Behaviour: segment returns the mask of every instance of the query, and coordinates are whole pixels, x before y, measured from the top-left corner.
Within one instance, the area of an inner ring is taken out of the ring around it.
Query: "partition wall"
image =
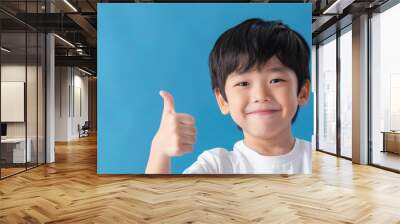
[[[316,49],[316,62],[318,66],[317,74],[318,78],[317,102],[318,130],[317,137],[318,150],[349,159],[352,157],[352,148],[351,144],[352,140],[352,77],[352,30],[350,24],[319,43]]]
[[[0,60],[0,83],[0,102],[1,139],[0,150],[0,177],[1,179],[32,168],[44,163],[46,160],[45,145],[46,127],[45,101],[46,93],[46,41],[45,34],[23,22],[30,13],[36,13],[44,11],[44,1],[20,1],[17,6],[21,9],[21,13],[11,13],[1,8],[0,15],[0,45],[1,49]]]

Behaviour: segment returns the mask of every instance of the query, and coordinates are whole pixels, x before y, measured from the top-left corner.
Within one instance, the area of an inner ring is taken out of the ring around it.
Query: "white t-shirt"
[[[216,148],[205,151],[199,155],[197,161],[185,170],[184,170],[183,174],[312,174],[312,161],[311,159],[312,151],[310,142],[296,138],[294,148],[286,154],[277,156],[265,156],[246,146],[242,140],[235,143],[233,151],[229,151],[223,148]]]

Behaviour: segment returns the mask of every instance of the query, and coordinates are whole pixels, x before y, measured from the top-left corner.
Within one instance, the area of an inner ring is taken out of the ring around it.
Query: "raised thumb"
[[[163,99],[164,106],[163,107],[163,114],[168,113],[175,113],[174,103],[174,99],[172,95],[169,92],[162,90],[159,93],[160,95]]]

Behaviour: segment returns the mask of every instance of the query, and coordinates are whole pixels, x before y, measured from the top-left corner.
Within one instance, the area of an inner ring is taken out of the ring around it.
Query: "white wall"
[[[88,119],[88,77],[75,68],[69,67],[56,67],[55,98],[55,121],[56,125],[55,130],[55,141],[67,141],[79,138],[78,128],[78,124],[83,125]]]
[[[5,82],[10,81],[26,82],[25,77],[26,79],[26,70],[30,87],[31,85],[36,86],[36,81],[32,76],[36,76],[36,66],[29,66],[25,67],[25,65],[13,64],[7,64],[1,66],[1,81]],[[28,138],[31,133],[36,133],[36,123],[37,115],[32,111],[36,112],[37,103],[36,94],[36,87],[34,88],[27,88],[27,110],[28,130]],[[7,137],[25,137],[25,128],[26,122],[7,122]],[[6,110],[6,108],[2,108],[2,110]]]
[[[86,76],[82,76],[83,73],[78,72],[80,73],[76,74],[77,70],[74,70],[75,73],[74,78],[74,84],[73,82],[74,88],[74,104],[72,120],[72,128],[71,133],[74,138],[77,138],[79,134],[78,131],[78,127],[77,129],[78,124],[83,125],[85,121],[88,121],[88,77]]]
[[[68,128],[67,117],[69,116],[68,111],[69,106],[68,102],[69,98],[68,93],[68,88],[70,81],[69,77],[68,72],[69,71],[67,67],[56,67],[55,70],[55,141],[64,141],[68,140]]]
[[[25,63],[24,65],[14,64],[10,64],[6,65],[2,65],[1,68],[1,81],[18,81],[25,82],[26,71]],[[11,123],[7,123],[7,137],[25,137],[25,123],[23,122],[9,122]],[[32,67],[28,65],[28,71],[32,69]],[[7,108],[1,108],[1,110],[5,110]],[[27,73],[30,74],[30,72]]]
[[[26,121],[20,122],[7,122],[7,138],[23,138],[27,136],[31,143],[30,147],[32,152],[32,161],[35,162],[37,157],[40,163],[44,163],[44,159],[45,141],[44,137],[45,133],[44,127],[45,123],[44,106],[45,91],[44,86],[44,76],[41,66],[36,67],[31,65],[25,66],[25,64],[10,63],[1,65],[1,82],[24,82],[26,85],[26,104],[22,108],[22,113],[26,113],[27,117]],[[9,110],[11,108],[1,107],[2,112]],[[2,97],[8,98],[2,94]],[[38,152],[40,156],[36,156]],[[12,111],[7,112],[16,113]]]

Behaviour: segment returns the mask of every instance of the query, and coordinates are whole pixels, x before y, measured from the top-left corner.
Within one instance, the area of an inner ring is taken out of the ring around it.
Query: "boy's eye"
[[[281,82],[286,80],[280,79],[273,79],[269,82],[273,84],[276,83]]]
[[[246,86],[250,85],[249,84],[248,82],[244,81],[242,82],[240,82],[235,85],[236,86],[243,86],[241,87]]]

